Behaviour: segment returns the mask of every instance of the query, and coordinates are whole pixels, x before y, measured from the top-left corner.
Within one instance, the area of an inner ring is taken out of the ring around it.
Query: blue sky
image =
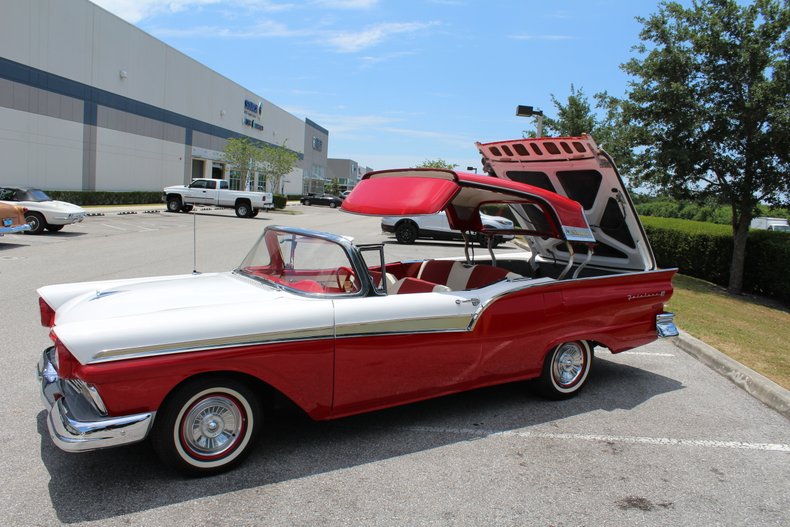
[[[632,57],[641,26],[634,18],[656,12],[657,0],[638,0],[388,0],[92,0],[99,5],[300,118],[307,117],[329,130],[329,157],[350,158],[375,169],[413,166],[427,159],[441,158],[463,168],[480,165],[474,143],[519,138],[523,130],[535,128],[533,120],[514,116],[517,104],[532,105],[553,116],[552,94],[565,101],[572,84],[590,97],[603,89],[616,96],[624,95],[628,79],[619,66]]]

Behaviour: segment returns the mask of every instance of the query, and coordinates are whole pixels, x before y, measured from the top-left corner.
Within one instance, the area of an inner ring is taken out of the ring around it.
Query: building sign
[[[264,128],[261,122],[262,116],[262,101],[256,102],[246,99],[244,100],[244,111],[243,124],[257,130],[262,131]]]

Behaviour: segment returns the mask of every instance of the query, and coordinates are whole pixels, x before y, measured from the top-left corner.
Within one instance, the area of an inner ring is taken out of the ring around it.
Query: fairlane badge
[[[655,297],[663,297],[666,295],[666,291],[662,291],[654,293],[647,293],[631,294],[627,295],[627,300],[630,301],[638,299],[648,298]]]

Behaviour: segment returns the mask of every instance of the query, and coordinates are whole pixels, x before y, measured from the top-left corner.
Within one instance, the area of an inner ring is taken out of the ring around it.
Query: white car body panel
[[[87,364],[147,356],[158,353],[165,349],[172,353],[257,344],[277,340],[329,338],[333,337],[333,312],[331,299],[301,296],[274,287],[270,287],[231,273],[217,273],[89,283],[56,285],[39,288],[38,292],[57,312],[58,337],[80,363]],[[278,310],[271,310],[272,302],[277,302]]]

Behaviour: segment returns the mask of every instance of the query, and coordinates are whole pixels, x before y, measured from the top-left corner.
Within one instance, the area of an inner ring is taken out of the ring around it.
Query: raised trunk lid
[[[611,157],[601,149],[588,134],[578,137],[521,139],[488,143],[477,143],[485,173],[498,178],[524,183],[564,196],[581,204],[596,241],[590,266],[614,270],[635,271],[656,269],[654,256],[630,197]],[[560,240],[532,237],[529,245],[543,257],[567,262],[569,254]],[[527,215],[521,213],[518,217],[524,228],[530,228],[535,222]],[[584,255],[577,255],[576,260],[580,261]]]

